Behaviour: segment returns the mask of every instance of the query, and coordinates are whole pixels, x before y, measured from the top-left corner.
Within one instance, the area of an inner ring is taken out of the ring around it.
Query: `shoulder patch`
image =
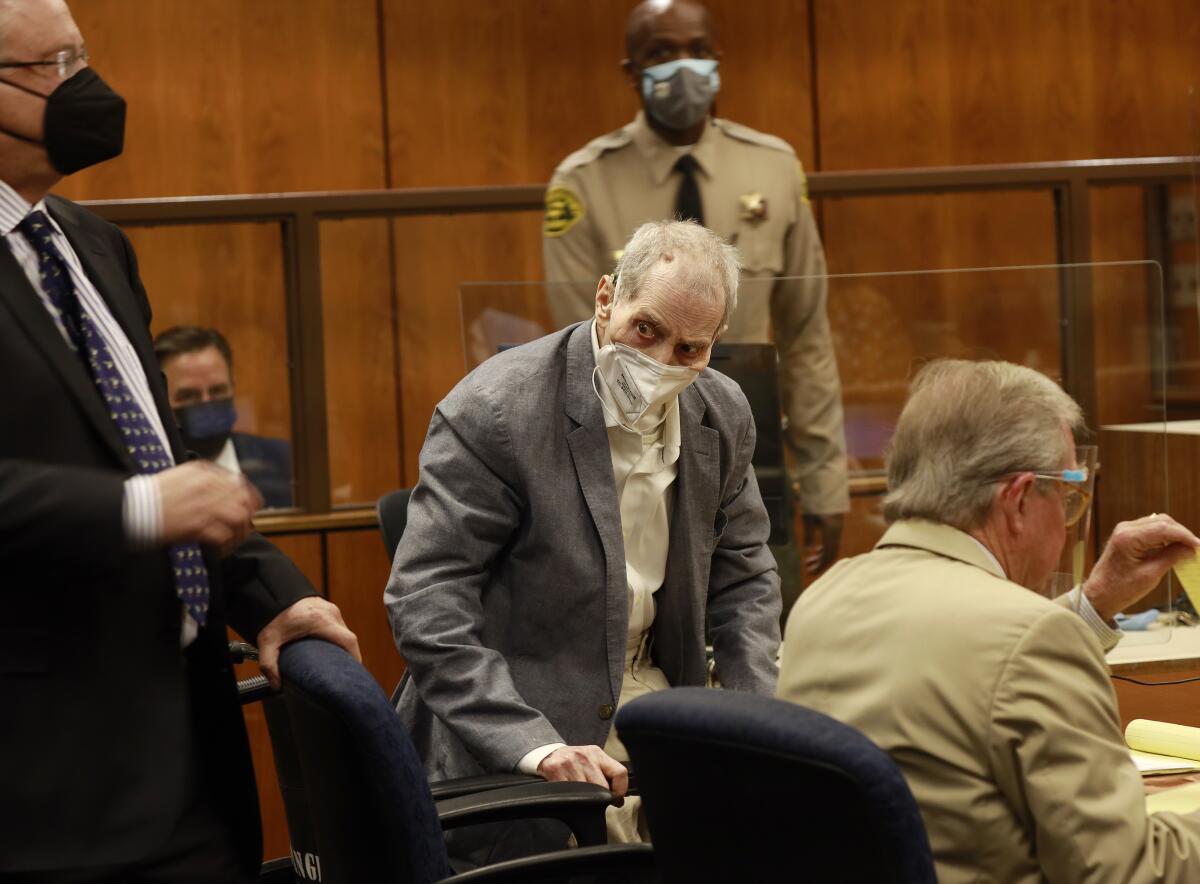
[[[801,162],[797,159],[797,170],[799,178],[799,191],[801,203],[809,204],[808,181]]]
[[[559,184],[548,189],[545,198],[545,210],[543,228],[544,237],[557,237],[564,234],[584,216],[585,212],[582,200],[569,188]]]

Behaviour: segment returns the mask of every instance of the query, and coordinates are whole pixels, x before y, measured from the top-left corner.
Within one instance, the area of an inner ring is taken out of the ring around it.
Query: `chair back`
[[[317,847],[320,880],[326,884],[386,881],[395,884],[425,884],[450,875],[442,831],[423,767],[389,700],[370,674],[341,648],[318,639],[301,639],[282,648],[279,663],[286,706]]]
[[[857,730],[807,708],[774,699],[706,688],[680,688],[650,694],[630,702],[618,712],[616,725],[636,773],[663,882],[707,880],[787,880],[836,884],[936,884],[933,860],[918,806],[893,760]]]
[[[388,493],[379,499],[377,506],[377,515],[384,544],[390,562],[394,561],[396,550],[405,529],[407,520],[407,506],[412,492],[412,488],[403,488]]]
[[[756,443],[752,461],[760,492],[770,520],[770,544],[784,545],[794,543],[793,502],[785,465],[778,358],[776,347],[769,343],[720,343],[713,347],[709,366],[727,376],[738,384],[747,398],[756,427]]]

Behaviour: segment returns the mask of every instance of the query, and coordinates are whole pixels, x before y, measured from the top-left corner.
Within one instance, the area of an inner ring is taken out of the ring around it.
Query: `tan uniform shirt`
[[[780,351],[786,434],[804,512],[843,513],[849,505],[840,383],[826,313],[825,262],[799,162],[787,142],[723,119],[712,119],[691,151],[699,166],[698,181],[707,226],[737,246],[744,264],[738,307],[725,341],[769,342],[773,326]],[[640,223],[673,217],[680,176],[672,170],[681,152],[658,137],[640,115],[631,124],[591,142],[559,164],[548,190],[543,245],[546,280],[565,284],[550,289],[552,313],[559,326],[593,315],[596,282],[613,269],[619,252]],[[816,277],[787,283],[780,277]]]
[[[1080,616],[1005,579],[985,551],[967,535],[949,527],[919,520],[893,524],[873,552],[842,561],[800,596],[786,623],[778,697],[811,707],[861,730],[895,759],[919,804],[942,884],[1040,884],[1044,882],[1110,882],[1116,884],[1200,881],[1200,815],[1146,814],[1143,784],[1124,746],[1115,699],[1101,646]]]

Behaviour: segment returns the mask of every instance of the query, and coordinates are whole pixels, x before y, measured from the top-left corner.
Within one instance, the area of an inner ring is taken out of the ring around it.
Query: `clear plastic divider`
[[[828,400],[841,410],[850,503],[842,523],[841,557],[868,552],[887,529],[881,507],[887,486],[884,457],[914,374],[924,363],[941,358],[1005,360],[1036,369],[1064,385],[1084,409],[1088,430],[1078,437],[1078,466],[1088,468],[1088,480],[1078,488],[1091,502],[1067,535],[1054,579],[1036,589],[1053,597],[1085,580],[1118,522],[1168,512],[1194,530],[1200,529],[1200,492],[1190,465],[1200,462],[1200,410],[1193,416],[1171,397],[1162,270],[1156,261],[1135,261],[1086,265],[1050,265],[772,279],[743,278],[735,320],[714,351],[712,366],[734,376],[748,394],[758,427],[757,472],[772,519],[772,534],[788,601],[810,577],[802,573],[803,513],[815,501],[830,500],[816,459],[838,457],[821,434],[803,425],[829,423]],[[464,367],[468,372],[503,348],[526,343],[586,317],[584,292],[594,299],[596,281],[574,283],[506,282],[465,283],[460,286]],[[1191,606],[1173,573],[1124,613],[1125,646],[1168,641],[1174,626],[1194,623]],[[821,360],[833,354],[840,393],[807,380],[830,376]]]

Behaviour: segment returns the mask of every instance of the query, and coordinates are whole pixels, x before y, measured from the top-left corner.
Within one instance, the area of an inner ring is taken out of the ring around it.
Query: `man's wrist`
[[[157,483],[152,475],[139,475],[127,479],[124,484],[124,493],[122,505],[122,522],[127,544],[131,550],[140,551],[151,549],[161,543],[163,531],[162,524],[162,506],[161,493]]]
[[[1094,606],[1082,584],[1073,589],[1070,594],[1072,598],[1072,606],[1096,636],[1105,652],[1111,650],[1119,641],[1123,633],[1112,619],[1106,617]]]
[[[556,742],[537,747],[528,752],[519,760],[516,768],[518,773],[529,775],[538,775],[538,769],[543,760],[558,749],[565,748],[566,744],[561,742]]]

